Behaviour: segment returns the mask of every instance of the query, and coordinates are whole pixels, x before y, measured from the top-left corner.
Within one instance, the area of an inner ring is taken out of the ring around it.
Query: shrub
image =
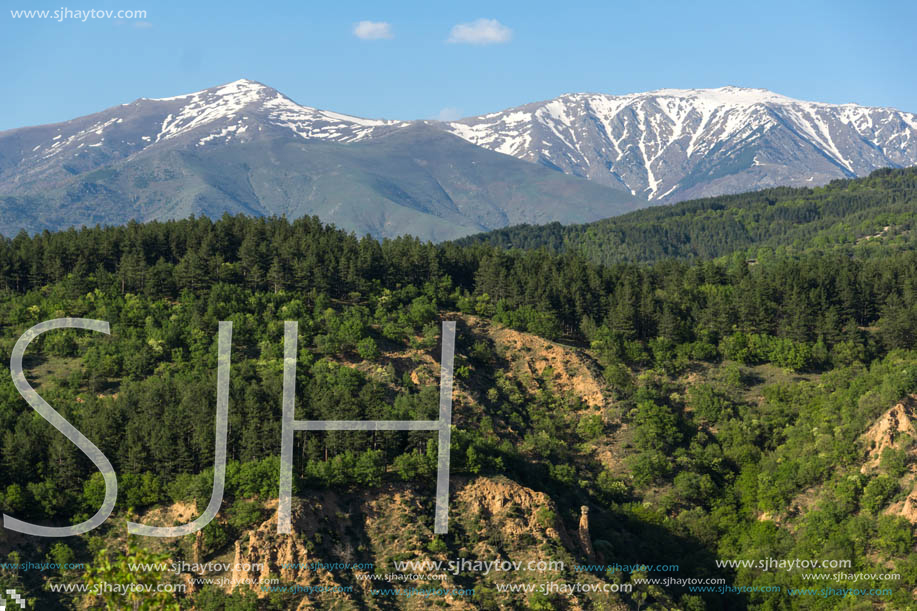
[[[898,484],[896,480],[885,474],[879,474],[868,483],[863,493],[861,505],[868,512],[875,514],[884,507],[891,498],[898,491]]]

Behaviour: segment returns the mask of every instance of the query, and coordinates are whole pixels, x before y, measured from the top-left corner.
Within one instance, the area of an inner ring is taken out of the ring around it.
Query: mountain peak
[[[631,192],[652,201],[674,201],[781,185],[814,186],[836,179],[865,175],[879,167],[906,167],[917,163],[917,115],[891,109],[801,101],[765,89],[730,86],[704,89],[667,89],[622,95],[571,93],[557,98],[444,124],[447,130],[475,144]]]
[[[10,188],[20,189],[88,170],[173,145],[203,153],[225,145],[246,145],[276,138],[343,144],[368,141],[415,124],[443,130],[478,146],[538,164],[649,200],[669,202],[782,185],[816,186],[837,178],[859,177],[881,167],[904,167],[917,164],[917,116],[892,109],[800,101],[765,89],[729,85],[717,88],[667,89],[622,95],[574,93],[493,113],[450,122],[396,121],[366,119],[301,105],[265,84],[246,78],[169,98],[144,99],[60,124],[19,130],[6,151],[0,147],[0,161],[6,154],[7,167],[28,167],[30,171],[16,175]]]
[[[572,101],[588,99],[599,99],[624,101],[643,100],[654,98],[667,98],[719,105],[749,106],[763,104],[789,105],[789,104],[831,107],[852,106],[860,106],[856,104],[835,104],[797,99],[767,89],[728,85],[716,88],[693,88],[689,89],[665,88],[643,92],[621,94],[589,93],[585,92],[564,94],[553,99],[541,103],[545,104],[555,101]]]
[[[194,131],[200,139],[198,145],[229,140],[239,137],[248,130],[247,138],[255,131],[279,128],[288,130],[306,139],[327,139],[342,142],[352,142],[369,137],[375,128],[398,124],[392,121],[364,119],[301,105],[276,90],[257,81],[245,78],[195,92],[172,97],[142,100],[147,103],[173,105],[165,107],[168,112],[154,141],[169,139]],[[252,131],[248,129],[252,123],[257,124]],[[200,133],[202,128],[206,128],[207,133]]]
[[[259,82],[245,78],[208,88],[194,92],[161,98],[140,98],[143,100],[157,102],[171,101],[198,96],[208,95],[215,95],[220,96],[244,94],[261,94],[265,92],[274,92],[277,91]]]
[[[687,99],[695,99],[720,104],[747,105],[770,103],[792,103],[801,101],[765,89],[757,88],[748,88],[729,85],[718,88],[684,89],[662,89],[641,94],[631,94],[636,96],[657,97],[669,97]]]

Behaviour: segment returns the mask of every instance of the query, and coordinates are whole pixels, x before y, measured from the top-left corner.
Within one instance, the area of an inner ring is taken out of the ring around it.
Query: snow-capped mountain
[[[273,89],[253,81],[243,79],[229,84],[195,93],[163,99],[140,100],[147,103],[168,102],[178,102],[180,106],[175,114],[170,113],[164,120],[157,135],[157,141],[177,137],[200,126],[220,126],[222,131],[212,133],[199,140],[198,145],[244,133],[249,125],[246,109],[260,114],[263,121],[271,125],[286,128],[305,139],[315,139],[349,143],[359,141],[380,133],[387,127],[403,126],[404,122],[364,119],[300,105]]]
[[[891,109],[797,101],[765,90],[734,88],[659,91],[627,95],[573,94],[496,113],[450,122],[365,119],[300,105],[270,87],[245,79],[193,93],[161,99],[143,98],[66,122],[0,132],[0,232],[4,235],[84,224],[176,218],[196,213],[219,217],[224,211],[295,216],[314,214],[341,227],[382,237],[410,233],[437,241],[517,223],[585,222],[619,214],[643,205],[784,185],[817,186],[835,178],[862,176],[879,167],[903,167],[917,164],[917,116]]]
[[[404,122],[364,119],[299,105],[272,88],[250,80],[241,80],[193,93],[166,98],[152,99],[144,98],[91,115],[62,123],[0,132],[0,189],[4,192],[15,192],[71,177],[75,170],[84,171],[126,158],[159,143],[177,144],[195,147],[214,146],[231,142],[246,143],[266,133],[293,134],[303,139],[347,143],[358,142],[404,126]]]
[[[760,89],[725,87],[717,89],[665,90],[618,96],[595,94],[570,94],[551,100],[449,123],[446,129],[468,141],[487,148],[631,192],[650,201],[671,201],[750,190],[779,185],[804,186],[820,185],[836,178],[862,176],[879,167],[905,167],[917,164],[917,115],[892,109],[800,101]]]
[[[225,212],[296,217],[313,214],[344,229],[389,238],[408,233],[430,240],[444,240],[518,223],[588,222],[638,208],[642,202],[628,194],[476,146],[443,130],[436,122],[401,122],[358,118],[299,105],[275,90],[254,81],[242,80],[198,92],[164,99],[142,99],[68,122],[0,132],[0,234],[57,229],[74,225],[180,218],[193,214],[217,217]]]

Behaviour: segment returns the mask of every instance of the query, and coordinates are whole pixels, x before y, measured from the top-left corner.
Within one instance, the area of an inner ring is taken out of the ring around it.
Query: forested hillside
[[[559,252],[576,252],[597,263],[637,262],[657,261],[664,258],[707,259],[740,252],[752,259],[811,252],[838,252],[867,254],[875,250],[883,257],[891,249],[912,249],[915,243],[914,222],[917,205],[917,167],[903,170],[879,169],[864,179],[838,180],[819,188],[780,188],[695,200],[667,206],[659,206],[588,224],[564,226],[558,223],[536,226],[520,225],[464,238],[459,244],[486,243],[504,248],[545,248]]]
[[[598,264],[575,252],[505,250],[491,245],[428,244],[407,237],[380,242],[325,227],[315,219],[206,218],[18,236],[0,243],[0,343],[8,356],[17,337],[37,322],[67,316],[107,320],[112,335],[66,330],[46,333],[33,343],[24,365],[35,389],[110,457],[120,482],[117,510],[103,527],[81,537],[61,540],[28,538],[3,530],[0,552],[9,561],[87,562],[91,571],[24,571],[4,565],[0,573],[42,609],[123,604],[123,599],[52,592],[50,583],[125,579],[105,559],[264,560],[282,585],[333,585],[352,590],[315,595],[208,584],[157,600],[157,608],[236,609],[449,607],[459,609],[764,609],[909,608],[917,582],[917,552],[913,551],[917,425],[910,426],[917,381],[917,252],[881,241],[882,257],[806,247],[855,218],[889,224],[906,240],[917,172],[895,172],[815,190],[784,190],[698,202],[646,212],[645,220],[617,227],[629,260],[655,259],[650,227],[657,222],[662,236],[682,225],[684,258],[739,254],[717,260]],[[11,517],[59,525],[82,520],[96,511],[105,492],[101,476],[73,445],[30,409],[8,379],[0,385],[0,505]],[[297,419],[431,419],[437,414],[440,322],[457,320],[450,533],[432,535],[436,445],[430,432],[301,432],[294,437],[294,534],[276,535],[284,320],[298,320]],[[288,569],[283,562],[329,561],[374,563],[376,575],[392,573],[395,561],[456,558],[563,561],[565,568],[548,574],[457,572],[440,585],[475,593],[427,598],[393,597],[372,589],[406,584],[362,581],[355,573]],[[188,522],[204,510],[213,479],[217,322],[233,321],[227,490],[220,513],[201,535],[163,541],[126,535],[124,520]],[[806,577],[801,570],[718,567],[717,559],[849,559],[844,576]],[[547,581],[626,584],[634,590],[620,593],[506,593],[501,585]],[[724,578],[727,590],[644,583],[643,578]],[[790,593],[793,588],[890,588],[889,592],[851,596]],[[612,563],[679,566],[677,573],[575,569]],[[749,264],[745,250],[756,242],[775,246],[773,254]],[[588,508],[589,526],[582,535],[582,506]],[[796,238],[784,238],[778,228],[794,227]],[[574,238],[563,230],[555,247]]]

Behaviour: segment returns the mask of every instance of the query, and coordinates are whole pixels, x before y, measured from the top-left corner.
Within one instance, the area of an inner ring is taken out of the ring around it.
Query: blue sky
[[[164,97],[197,90],[245,77],[270,85],[303,104],[361,116],[408,119],[481,114],[578,90],[616,94],[664,88],[720,87],[727,84],[770,89],[792,97],[836,103],[853,102],[917,112],[917,79],[915,75],[917,2],[812,2],[595,2],[559,1],[449,2],[239,2],[124,0],[57,0],[5,0],[0,19],[0,76],[4,85],[0,103],[0,129],[64,120],[142,97]],[[147,10],[145,20],[92,19],[13,19],[10,10],[62,9]]]

